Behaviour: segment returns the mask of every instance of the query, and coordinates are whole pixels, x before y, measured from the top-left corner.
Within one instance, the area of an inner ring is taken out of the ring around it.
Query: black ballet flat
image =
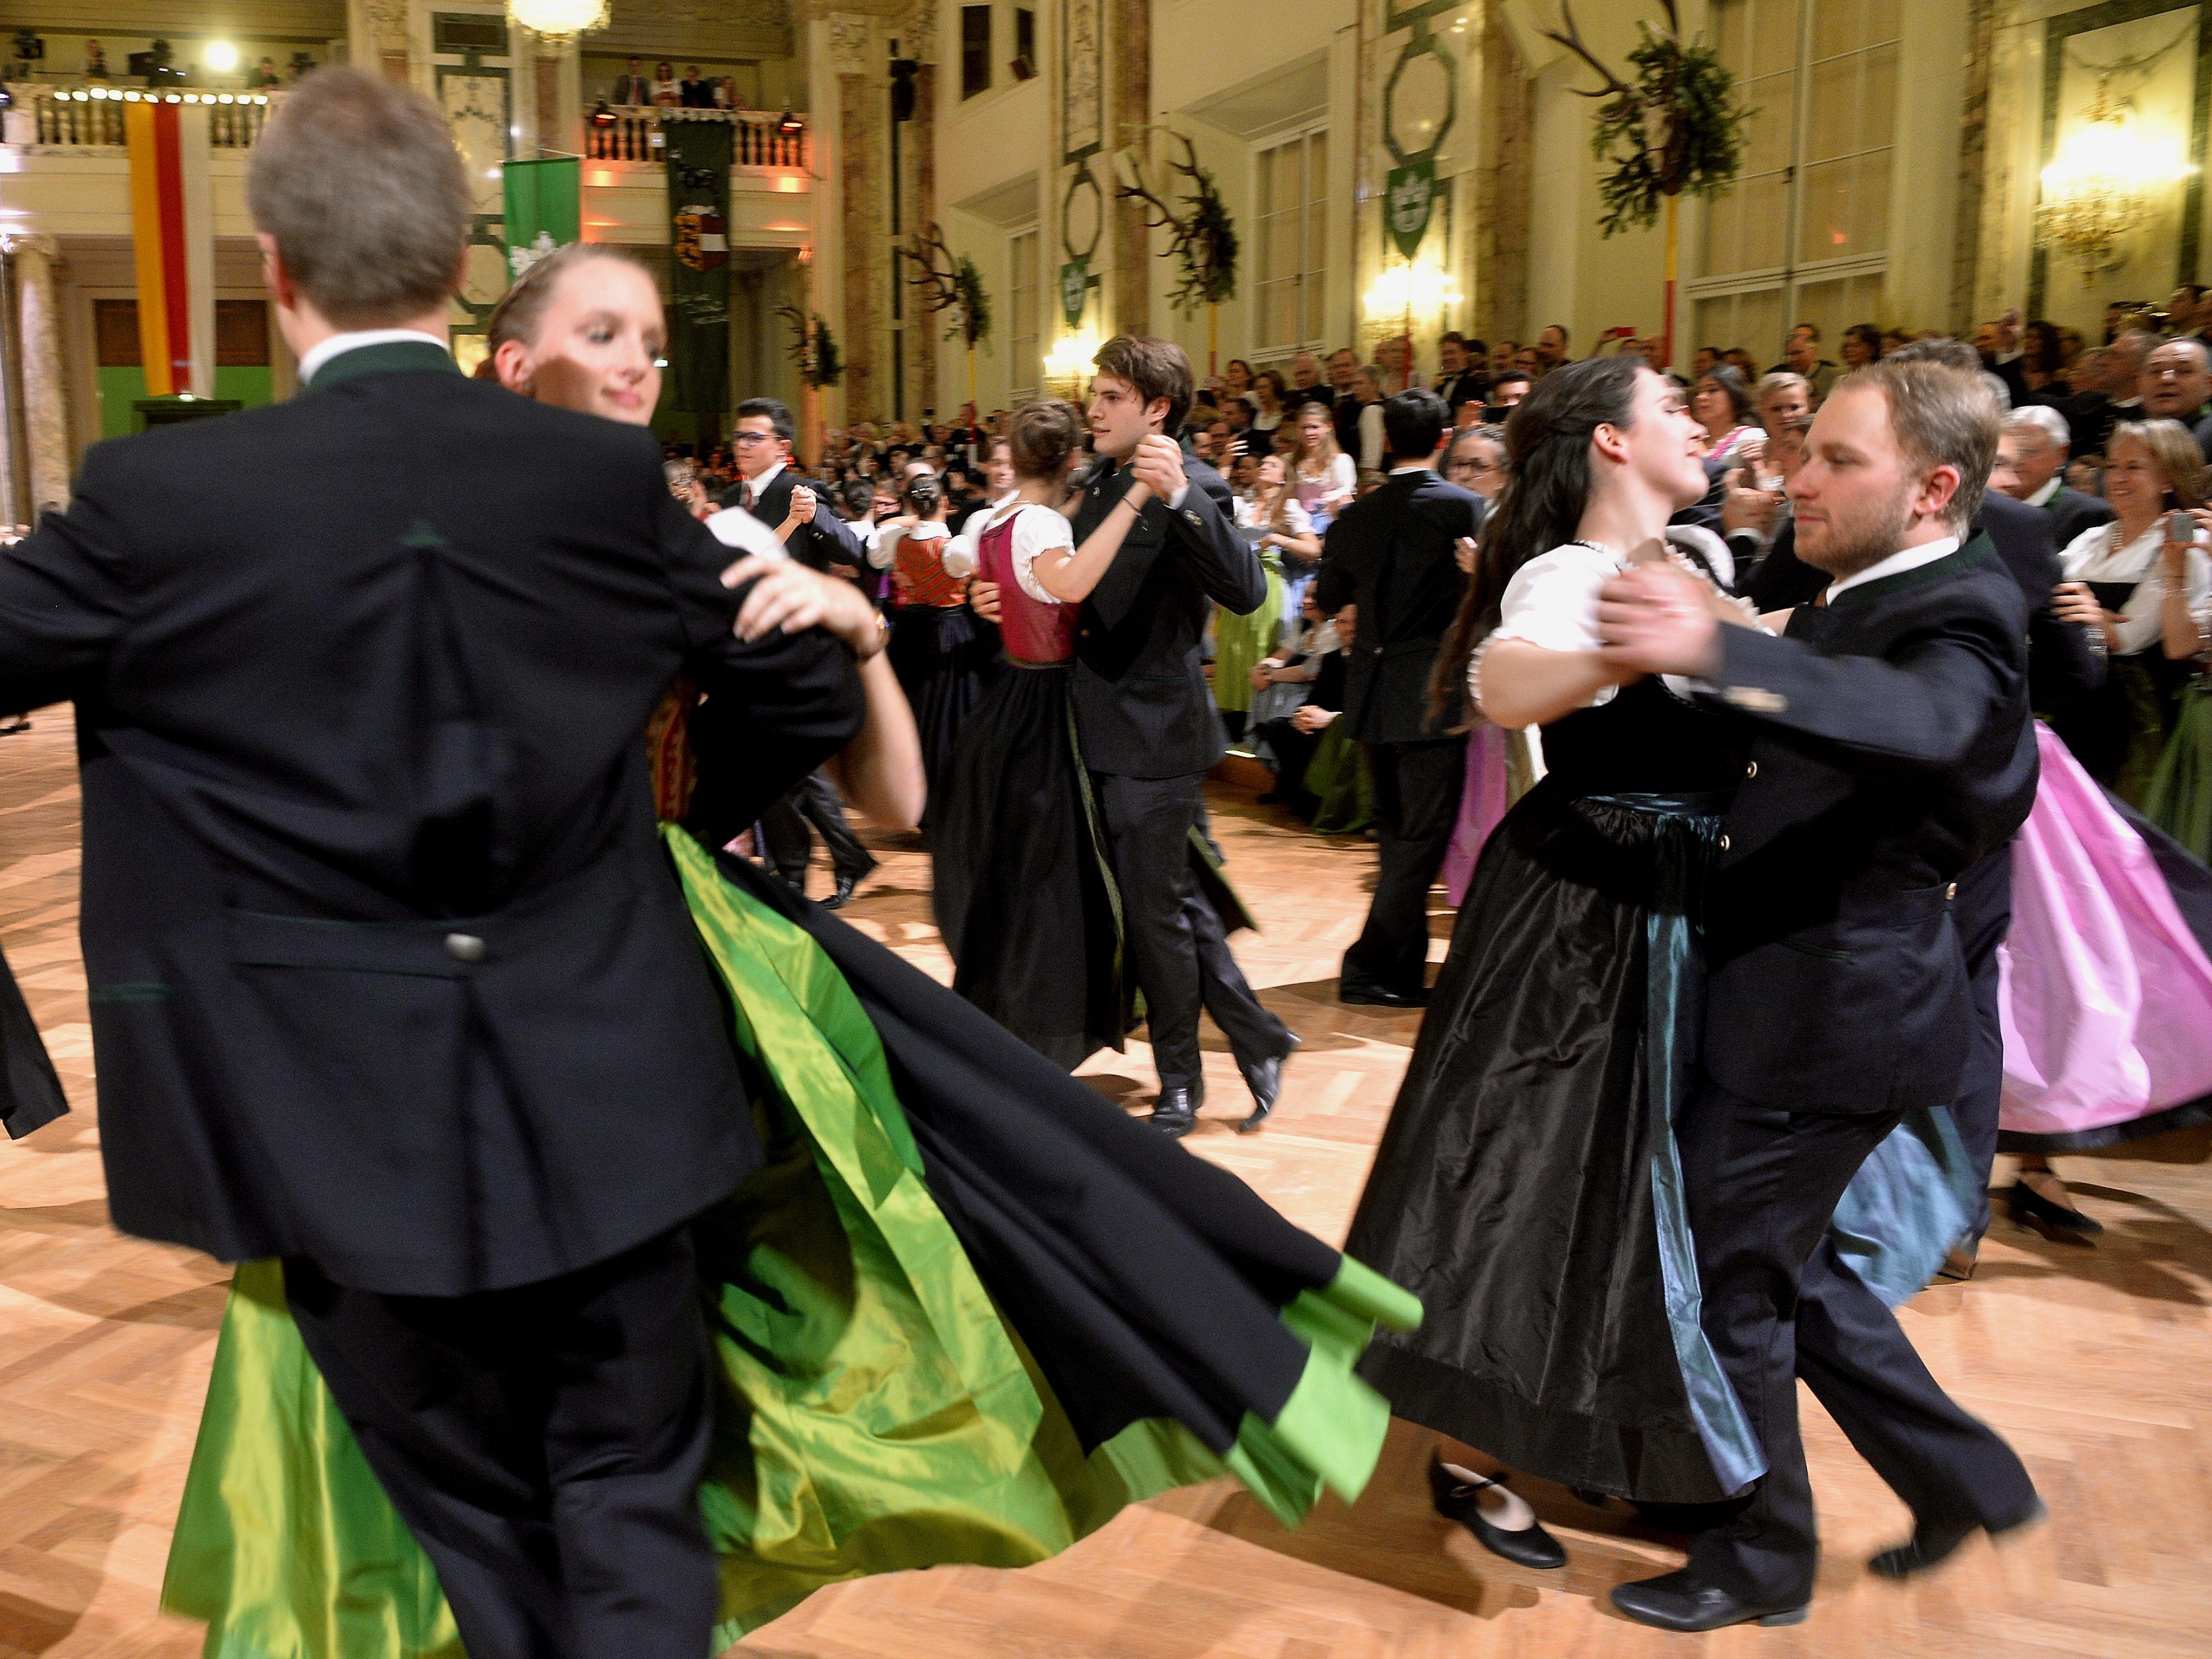
[[[1468,1481],[1440,1458],[1432,1458],[1428,1473],[1434,1506],[1439,1514],[1461,1524],[1490,1552],[1514,1564],[1537,1569],[1564,1568],[1568,1559],[1565,1551],[1537,1521],[1524,1528],[1507,1529],[1492,1523],[1480,1510],[1480,1494],[1486,1488],[1504,1486],[1504,1481],[1477,1476]]]
[[[2088,1237],[2101,1234],[2105,1230],[2101,1223],[2079,1211],[2045,1197],[2024,1181],[2017,1181],[2007,1194],[2007,1201],[2014,1221],[2036,1231],[2047,1239]]]

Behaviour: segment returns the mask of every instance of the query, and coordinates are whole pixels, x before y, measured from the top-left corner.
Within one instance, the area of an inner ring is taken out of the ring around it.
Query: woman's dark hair
[[[1263,381],[1272,385],[1279,408],[1287,410],[1287,386],[1283,375],[1273,368],[1260,370],[1253,378],[1253,384],[1255,387]]]
[[[1591,437],[1599,425],[1626,426],[1631,420],[1638,374],[1650,372],[1639,356],[1590,358],[1562,365],[1542,378],[1506,419],[1504,433],[1509,481],[1482,525],[1476,566],[1455,621],[1439,648],[1429,685],[1429,717],[1439,723],[1456,703],[1472,653],[1498,624],[1503,595],[1513,577],[1530,559],[1573,540],[1588,503],[1590,484],[1589,450]]]
[[[945,498],[944,485],[938,475],[927,471],[916,474],[907,482],[902,493],[902,503],[905,510],[921,519],[928,519],[944,504]]]
[[[1753,418],[1755,405],[1752,391],[1743,374],[1731,365],[1723,362],[1716,364],[1697,377],[1699,385],[1709,380],[1724,391],[1730,400],[1733,419],[1738,426],[1750,423]]]
[[[2027,323],[2021,333],[2022,371],[2053,374],[2061,371],[2065,364],[2064,350],[2057,325],[2050,320],[2038,319]]]
[[[1054,479],[1081,441],[1083,428],[1073,409],[1064,402],[1041,400],[1022,405],[1009,419],[1007,434],[1013,466],[1018,476],[1032,478]]]
[[[870,481],[856,477],[848,477],[838,489],[844,507],[844,515],[848,520],[865,519],[872,507],[873,489]]]
[[[1872,324],[1863,323],[1851,325],[1844,331],[1845,341],[1856,339],[1866,347],[1869,355],[1869,361],[1878,361],[1882,355],[1881,331]]]

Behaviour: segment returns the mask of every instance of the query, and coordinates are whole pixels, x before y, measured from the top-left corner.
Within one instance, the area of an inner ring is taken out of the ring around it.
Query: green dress
[[[1216,705],[1226,712],[1248,713],[1255,690],[1250,681],[1251,671],[1274,649],[1280,638],[1283,622],[1284,575],[1279,550],[1270,547],[1259,551],[1266,578],[1266,595],[1259,609],[1243,617],[1217,609],[1215,623],[1215,654],[1212,688]]]
[[[666,825],[670,857],[732,1011],[732,1038],[759,1083],[753,1105],[768,1162],[696,1225],[702,1303],[715,1357],[716,1431],[702,1505],[721,1565],[718,1650],[831,1583],[952,1561],[1014,1568],[1045,1559],[1097,1528],[1127,1503],[1232,1472],[1285,1524],[1296,1525],[1326,1487],[1355,1498],[1380,1455],[1389,1408],[1352,1370],[1379,1321],[1402,1328],[1419,1319],[1413,1297],[1276,1218],[1240,1183],[1127,1119],[921,973],[814,907],[803,907]],[[388,1504],[288,1316],[281,1263],[259,1261],[237,1270],[161,1592],[166,1609],[206,1622],[212,1659],[459,1659],[463,1650],[432,1567]],[[1024,1155],[1069,1175],[1115,1232],[1143,1204],[1152,1273],[1117,1279],[1112,1232],[1085,1237],[1079,1210],[1056,1213]],[[1288,1367],[1243,1397],[1220,1380],[1271,1344]],[[1194,1276],[1212,1290],[1176,1340],[1177,1308],[1143,1301]],[[1224,1309],[1245,1321],[1231,1352],[1196,1354]],[[1145,1403],[1186,1387],[1211,1403],[1172,1416]],[[1117,1383],[1100,1355],[1152,1345]],[[996,1096],[964,1068],[1009,1079]]]
[[[2212,673],[2199,673],[2181,693],[2177,720],[2164,745],[2143,805],[2144,813],[2198,860],[2212,863]]]

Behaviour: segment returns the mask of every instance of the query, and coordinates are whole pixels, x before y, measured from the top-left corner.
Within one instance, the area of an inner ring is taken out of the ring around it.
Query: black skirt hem
[[[1562,1484],[1643,1502],[1690,1504],[1715,1502],[1736,1495],[1718,1486],[1705,1440],[1692,1424],[1674,1431],[1634,1427],[1532,1402],[1503,1387],[1379,1338],[1358,1366],[1358,1374],[1389,1399],[1394,1415],[1460,1440],[1514,1469]]]
[[[2212,1122],[2212,1094],[2137,1118],[2079,1131],[2049,1133],[2000,1131],[1997,1150],[2008,1153],[2082,1153],[2103,1151]]]

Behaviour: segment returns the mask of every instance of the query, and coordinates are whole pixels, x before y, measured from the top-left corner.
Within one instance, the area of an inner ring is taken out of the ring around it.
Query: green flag
[[[674,409],[698,414],[720,413],[730,408],[728,201],[733,130],[726,121],[663,121],[672,249],[669,349]]]
[[[504,235],[511,277],[519,277],[537,258],[580,239],[580,159],[565,156],[533,161],[509,160],[503,165]]]

